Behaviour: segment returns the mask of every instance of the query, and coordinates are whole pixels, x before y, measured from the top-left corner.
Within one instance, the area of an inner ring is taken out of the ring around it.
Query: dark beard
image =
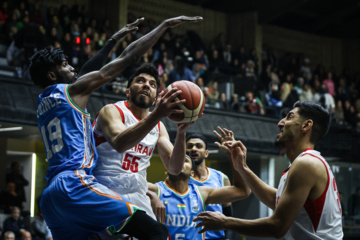
[[[143,109],[147,109],[151,107],[153,103],[152,101],[146,102],[145,97],[142,96],[141,95],[139,100],[136,99],[136,94],[131,93],[131,100],[134,105],[138,107]]]
[[[67,79],[60,75],[61,74],[56,73],[57,77],[57,83],[62,83],[69,84],[73,83],[77,80],[76,73],[72,79]]]

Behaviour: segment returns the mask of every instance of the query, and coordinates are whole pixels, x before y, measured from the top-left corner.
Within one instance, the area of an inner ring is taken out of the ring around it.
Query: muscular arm
[[[157,147],[160,157],[165,167],[170,174],[174,175],[178,175],[181,171],[185,160],[186,148],[186,132],[187,128],[191,125],[191,123],[183,124],[178,124],[178,128],[176,136],[174,146],[170,141],[168,133],[164,125],[161,122],[159,141],[158,139]]]
[[[199,227],[205,225],[205,230],[215,230],[226,229],[250,236],[267,237],[274,237],[279,238],[285,234],[293,223],[307,199],[317,199],[325,189],[327,180],[324,180],[325,168],[317,163],[308,159],[302,158],[294,162],[288,174],[287,184],[275,210],[273,215],[270,217],[252,220],[248,220],[225,217],[224,215],[217,213],[205,212],[200,214],[194,221],[204,221],[196,226]]]
[[[200,17],[188,17],[182,16],[163,21],[160,25],[150,32],[132,43],[126,48],[118,58],[107,64],[98,71],[91,72],[80,77],[75,83],[70,85],[69,92],[73,102],[79,107],[84,110],[89,97],[92,92],[117,76],[127,68],[131,64],[137,61],[147,50],[153,46],[160,37],[167,29],[181,24],[187,22],[194,22],[203,19]],[[127,33],[136,30],[138,24],[144,19],[138,19],[137,21],[131,24],[127,25],[128,28]]]

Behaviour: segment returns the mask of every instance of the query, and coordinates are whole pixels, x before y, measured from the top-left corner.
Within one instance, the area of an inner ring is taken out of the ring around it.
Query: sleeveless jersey
[[[198,186],[207,186],[215,188],[219,188],[224,186],[225,175],[220,171],[216,170],[215,169],[206,167],[208,174],[206,178],[207,179],[202,180],[192,177],[190,177],[189,184],[194,184]],[[224,231],[207,231],[205,235],[205,239],[220,239],[225,237],[225,235]],[[222,205],[220,204],[210,204],[206,207],[206,211],[218,211],[222,213]]]
[[[136,146],[122,153],[117,152],[105,139],[101,131],[99,131],[94,127],[94,132],[99,160],[94,170],[94,174],[99,182],[123,195],[143,209],[151,216],[155,219],[155,216],[151,208],[150,201],[146,194],[148,188],[147,185],[146,171],[158,140],[160,132],[160,121]],[[129,107],[127,101],[119,101],[113,105],[118,109],[124,124],[127,128],[139,123],[140,119],[137,119]],[[96,119],[93,125],[95,127]]]
[[[190,183],[186,192],[182,194],[173,189],[165,182],[156,182],[157,190],[157,194],[165,206],[166,208],[166,213],[165,224],[169,232],[170,238],[172,240],[201,240],[205,239],[204,233],[202,234],[198,234],[199,229],[195,228],[196,223],[192,221],[199,213],[203,212],[205,208],[203,198],[198,187]]]
[[[325,165],[328,178],[327,186],[322,195],[317,200],[307,200],[304,206],[290,228],[289,231],[291,238],[289,239],[324,239],[328,240],[343,239],[341,208],[338,190],[334,176],[326,160],[321,156],[319,152],[311,149],[307,149],[298,156],[299,157],[306,155],[310,155],[320,160]],[[276,206],[286,186],[286,182],[289,168],[282,174],[276,196]]]
[[[97,156],[91,123],[90,114],[77,107],[72,101],[67,90],[69,85],[65,84],[57,84],[48,87],[39,95],[37,109],[37,120],[44,144],[46,153],[46,157],[49,164],[46,180],[49,181],[60,172],[64,170],[84,169],[89,175],[96,162]]]

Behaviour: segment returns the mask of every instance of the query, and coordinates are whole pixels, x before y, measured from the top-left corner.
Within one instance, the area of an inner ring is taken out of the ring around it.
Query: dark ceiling
[[[291,29],[325,36],[341,38],[360,38],[360,0],[279,0],[275,1],[253,0],[249,1],[237,0],[176,0],[201,7],[232,14],[253,11],[258,11],[258,22],[261,24],[269,24]]]

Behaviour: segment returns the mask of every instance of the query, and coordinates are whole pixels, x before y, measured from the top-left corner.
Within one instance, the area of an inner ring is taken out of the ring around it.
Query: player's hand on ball
[[[181,114],[183,112],[180,108],[176,108],[179,104],[183,104],[187,101],[185,99],[175,100],[176,97],[182,93],[182,91],[176,88],[174,88],[169,91],[162,91],[162,92],[158,94],[156,104],[153,113],[156,113],[160,118],[166,117],[173,113],[177,114]]]

